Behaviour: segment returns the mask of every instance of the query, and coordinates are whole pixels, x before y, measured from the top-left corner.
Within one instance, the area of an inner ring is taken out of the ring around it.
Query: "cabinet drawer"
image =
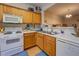
[[[30,36],[35,35],[35,31],[34,33],[24,33],[24,36]]]
[[[55,37],[51,37],[51,36],[46,35],[44,36],[46,40],[47,39],[50,41],[55,41],[56,38]]]

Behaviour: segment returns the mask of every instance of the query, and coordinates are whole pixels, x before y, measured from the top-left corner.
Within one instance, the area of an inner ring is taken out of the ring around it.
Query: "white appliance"
[[[22,17],[13,15],[7,14],[3,14],[3,22],[6,23],[22,23]]]
[[[23,34],[21,30],[20,29],[22,28],[6,28],[5,30],[5,34],[4,32],[3,37],[0,37],[0,55],[3,56],[7,56],[14,55],[15,54],[23,51]],[[11,31],[11,29],[12,29],[12,30]]]
[[[71,42],[58,38],[59,40],[56,41],[56,55],[59,56],[79,56],[79,45],[78,44],[74,44]]]
[[[48,31],[48,25],[42,25],[42,31],[47,33]]]

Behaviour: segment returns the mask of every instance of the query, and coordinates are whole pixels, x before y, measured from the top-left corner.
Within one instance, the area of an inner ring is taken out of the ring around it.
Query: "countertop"
[[[54,35],[42,32],[37,31],[25,30],[24,29],[23,33],[31,33],[36,32],[46,35],[51,36],[56,38],[56,40],[58,40],[67,41],[75,44],[79,46],[79,37],[73,36],[75,35],[65,34],[56,34]],[[2,33],[0,33],[0,38],[4,37],[4,34]],[[6,36],[6,35],[5,34],[5,36]]]
[[[75,35],[67,34],[56,34],[54,35],[42,32],[34,31],[29,31],[31,30],[27,31],[24,31],[24,33],[29,33],[36,32],[46,35],[51,36],[56,38],[56,40],[69,41],[67,42],[73,43],[74,43],[74,44],[79,46],[79,37],[73,36]]]
[[[23,33],[32,33],[37,31],[25,30],[24,29]]]
[[[41,31],[41,33],[49,36],[56,37],[56,40],[65,41],[67,41],[71,43],[75,43],[74,44],[79,46],[79,37],[78,37],[71,35],[61,34],[51,35],[53,34],[42,33]]]

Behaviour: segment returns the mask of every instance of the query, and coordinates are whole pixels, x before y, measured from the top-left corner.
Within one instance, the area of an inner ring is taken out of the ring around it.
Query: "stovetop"
[[[21,34],[23,32],[21,31],[14,31],[16,32],[9,31],[5,31],[2,33],[6,35],[9,34]]]

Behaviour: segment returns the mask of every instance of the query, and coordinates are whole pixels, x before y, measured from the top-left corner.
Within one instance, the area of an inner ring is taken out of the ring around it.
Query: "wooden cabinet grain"
[[[39,13],[33,13],[33,23],[40,24],[41,22],[41,14]]]
[[[12,14],[18,16],[20,16],[20,12],[21,14],[20,9],[14,8],[13,8],[12,6]]]
[[[56,39],[53,37],[49,37],[51,36],[44,35],[44,51],[50,56],[55,56],[56,54]]]
[[[24,20],[23,18],[23,23],[32,23],[33,21],[32,16],[32,12],[26,11],[24,13],[23,11],[23,16]]]
[[[37,46],[39,46],[43,51],[43,34],[37,33],[36,36],[36,42]]]
[[[35,33],[25,33],[24,36],[24,49],[34,46],[36,44]]]
[[[3,16],[3,5],[0,4],[0,22],[2,22]]]
[[[5,14],[9,14],[18,16],[22,16],[22,10],[17,8],[5,5],[3,5],[3,11]]]
[[[13,14],[12,11],[13,10],[12,7],[4,5],[3,6],[3,12],[6,14]]]
[[[2,19],[3,14],[9,14],[19,16],[21,16],[23,20],[23,23],[29,23],[40,24],[41,22],[41,14],[39,13],[37,13],[25,10],[20,8],[14,7],[8,5],[2,4],[0,4],[0,11],[1,15],[0,13],[0,19]]]
[[[55,56],[56,54],[56,38],[43,34],[39,33],[37,33],[36,36],[36,42],[37,46],[38,46],[45,52],[50,56]]]

